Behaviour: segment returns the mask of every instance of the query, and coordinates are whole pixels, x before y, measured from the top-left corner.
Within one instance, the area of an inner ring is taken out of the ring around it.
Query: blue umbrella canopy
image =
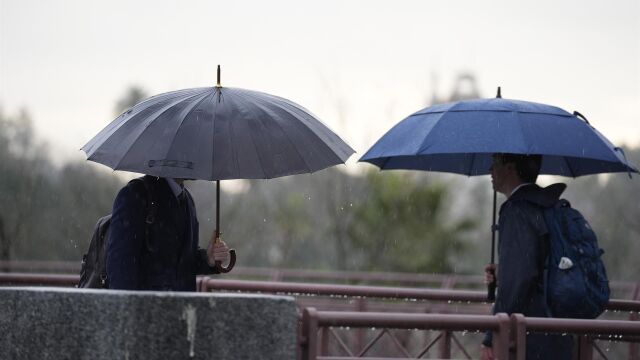
[[[621,149],[615,147],[583,117],[578,113],[571,114],[557,107],[530,102],[498,98],[468,100],[431,106],[416,112],[398,123],[373,145],[359,160],[369,162],[383,169],[409,169],[456,173],[470,176],[489,174],[492,153],[539,154],[543,157],[541,173],[575,177],[589,174],[619,172],[639,172],[634,166],[627,162]]]
[[[82,148],[88,159],[105,165],[115,170],[124,170],[162,177],[209,180],[272,178],[289,175],[314,172],[346,161],[355,151],[306,109],[286,99],[260,92],[235,88],[216,86],[181,90],[157,95],[139,103],[116,118]]]
[[[372,163],[383,170],[402,169],[458,173],[470,176],[489,174],[493,153],[507,153],[531,155],[542,155],[541,174],[560,175],[574,177],[588,174],[622,172],[638,172],[637,168],[627,162],[622,149],[615,147],[579,113],[571,114],[557,107],[525,101],[501,99],[499,87],[497,98],[467,100],[431,106],[416,112],[398,123],[373,145],[362,157],[360,161]],[[491,253],[491,263],[494,263],[496,207],[496,194],[494,190]],[[488,299],[494,301],[496,282],[488,284]]]

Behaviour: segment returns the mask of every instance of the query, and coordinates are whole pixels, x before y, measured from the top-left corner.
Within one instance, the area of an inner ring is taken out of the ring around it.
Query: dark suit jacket
[[[215,269],[209,266],[206,259],[206,251],[198,247],[199,232],[196,211],[191,195],[187,192],[188,203],[187,210],[181,208],[166,179],[146,176],[140,181],[131,181],[119,192],[114,202],[107,248],[107,276],[110,289],[145,290],[196,291],[196,275],[216,273]],[[145,222],[149,212],[147,189],[142,181],[146,182],[151,193],[151,198],[155,203],[155,216],[150,226]]]

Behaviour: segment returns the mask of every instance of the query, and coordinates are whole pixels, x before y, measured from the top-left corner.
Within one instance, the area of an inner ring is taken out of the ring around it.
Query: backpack
[[[548,315],[552,317],[593,319],[599,316],[604,310],[609,300],[610,292],[608,281],[604,264],[601,258],[604,251],[598,247],[596,235],[586,220],[579,211],[573,209],[567,200],[560,199],[551,207],[543,209],[544,218],[549,231],[549,249],[544,276],[544,288]]]
[[[79,288],[109,289],[107,274],[106,263],[107,258],[106,253],[107,247],[106,245],[110,230],[111,213],[99,219],[96,223],[87,253],[83,255],[80,274],[80,280],[77,286]],[[151,184],[143,176],[142,178],[133,179],[129,183],[136,181],[141,181],[144,185],[147,198],[147,215],[145,219],[147,226],[145,233],[147,246],[149,242],[149,226],[155,221],[156,205],[152,198]]]

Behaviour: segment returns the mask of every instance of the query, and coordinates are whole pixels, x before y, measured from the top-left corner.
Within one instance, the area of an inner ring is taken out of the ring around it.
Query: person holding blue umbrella
[[[509,246],[510,238],[519,236],[523,222],[533,219],[538,222],[539,215],[532,211],[525,211],[514,204],[521,199],[541,205],[557,199],[564,187],[557,185],[542,190],[534,184],[538,174],[544,174],[574,177],[593,174],[623,172],[630,174],[639,170],[627,161],[621,148],[615,147],[578,112],[571,113],[554,106],[518,100],[503,99],[499,87],[496,98],[467,100],[431,106],[416,112],[398,123],[377,141],[359,160],[377,165],[382,170],[405,169],[456,173],[471,176],[491,174],[494,188],[491,246],[487,298],[490,302],[495,300],[498,311],[523,311],[527,314],[541,314],[537,306],[541,304],[538,292],[531,290],[532,282],[539,277],[541,250],[529,239],[515,239],[525,243],[520,252],[504,260],[514,250]],[[496,269],[494,258],[495,237],[500,229],[500,250],[505,245],[505,254],[501,254],[500,275],[496,278],[492,272]],[[496,192],[502,193],[509,198],[501,210],[501,225],[496,226]],[[546,358],[560,359],[567,345],[559,344],[558,351]],[[483,356],[491,359],[492,352],[485,345]],[[543,228],[531,226],[533,232],[525,235],[530,237]],[[496,299],[496,286],[501,289]],[[514,220],[514,213],[523,218]],[[488,338],[484,345],[491,344]]]
[[[500,271],[496,273],[500,289],[493,309],[493,313],[519,313],[526,316],[547,317],[546,296],[543,286],[545,265],[548,254],[548,243],[541,239],[547,239],[549,232],[544,219],[543,209],[554,205],[565,188],[564,184],[555,184],[543,189],[535,184],[541,165],[541,155],[495,154],[490,168],[492,183],[494,190],[506,196],[508,200],[501,206],[498,227],[500,234],[500,240],[498,248]],[[572,338],[568,336],[536,334],[531,334],[527,336],[526,359],[571,359],[572,347]],[[488,332],[482,344],[481,353],[483,360],[493,359],[492,342],[492,333]],[[492,264],[487,267],[486,277],[487,283],[495,283],[496,265]]]

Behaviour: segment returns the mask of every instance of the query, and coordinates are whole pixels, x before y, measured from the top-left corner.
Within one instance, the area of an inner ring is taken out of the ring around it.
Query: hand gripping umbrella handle
[[[222,265],[222,261],[215,261],[215,263],[214,267],[221,273],[227,273],[231,271],[235,264],[236,260],[236,253],[234,249],[230,249],[229,251],[230,259],[229,264],[225,267]]]
[[[493,269],[489,269],[491,270],[488,270],[493,276],[494,281],[487,284],[487,300],[490,301],[495,301],[496,295],[497,280],[495,276],[495,270]]]

